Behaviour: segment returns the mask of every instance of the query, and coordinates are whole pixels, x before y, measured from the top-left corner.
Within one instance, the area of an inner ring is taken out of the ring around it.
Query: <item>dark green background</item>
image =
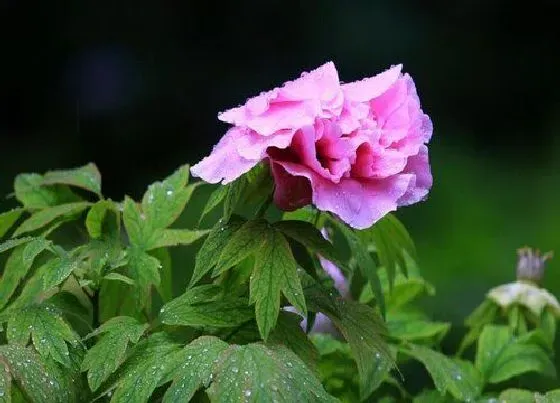
[[[125,1],[27,2],[4,0],[0,2],[0,30],[2,41],[0,145],[0,194],[10,193],[12,178],[19,172],[78,166],[94,160],[103,172],[104,192],[112,198],[121,199],[125,193],[138,198],[146,185],[164,176],[184,162],[195,162],[210,151],[227,127],[216,119],[217,111],[242,103],[245,99],[332,59],[337,64],[342,81],[350,81],[374,74],[401,61],[415,80],[425,111],[431,116],[435,129],[430,152],[435,183],[428,201],[398,212],[417,241],[423,274],[437,286],[437,296],[427,303],[437,318],[459,320],[479,302],[488,288],[513,279],[517,248],[524,245],[560,250],[560,161],[560,100],[557,1],[529,2],[467,0],[455,1],[277,1],[261,2]],[[560,295],[560,262],[558,258],[551,262],[545,284]],[[176,264],[178,272],[190,271],[190,255]]]

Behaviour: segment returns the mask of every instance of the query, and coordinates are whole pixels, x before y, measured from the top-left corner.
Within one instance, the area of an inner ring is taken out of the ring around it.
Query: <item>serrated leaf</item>
[[[344,301],[308,278],[304,288],[307,303],[310,310],[314,312],[322,312],[328,316],[348,342],[357,365],[360,378],[360,394],[363,399],[367,398],[379,384],[379,374],[385,372],[387,367],[392,368],[395,364],[384,338],[387,333],[383,320],[373,308],[367,305],[352,301]]]
[[[19,218],[25,210],[21,208],[16,208],[9,211],[0,214],[0,240],[4,236]]]
[[[307,310],[300,281],[297,272],[297,264],[293,256],[289,245],[285,237],[278,231],[270,230],[258,236],[262,244],[255,254],[255,265],[250,283],[250,301],[255,303],[255,311],[256,319],[262,338],[266,340],[270,332],[275,326],[279,311],[281,291],[296,308],[306,315]]]
[[[74,401],[78,399],[74,383],[78,379],[73,379],[70,373],[61,371],[61,369],[53,363],[46,362],[31,348],[26,348],[20,345],[2,345],[0,348],[0,362],[5,364],[9,370],[10,376],[23,390],[29,401],[45,403],[64,403]]]
[[[360,376],[360,394],[363,400],[370,395],[377,387],[381,381],[380,374],[384,374],[388,369],[394,367],[394,361],[383,338],[386,334],[386,330],[382,320],[372,308],[366,305],[351,301],[339,301],[339,307],[340,317],[330,315],[330,318],[343,335],[349,344],[358,368]]]
[[[92,331],[93,315],[93,309],[88,299],[86,303],[75,294],[75,293],[67,291],[63,291],[55,294],[46,301],[46,303],[55,306],[65,319],[80,336],[84,336]]]
[[[31,267],[35,259],[39,254],[52,245],[52,241],[48,240],[44,238],[36,238],[25,245],[23,251],[22,257],[23,263],[27,271]]]
[[[225,246],[229,241],[234,233],[242,226],[243,221],[233,217],[227,224],[223,224],[221,221],[217,223],[208,235],[198,252],[195,261],[195,267],[188,286],[191,287],[197,283],[205,274],[212,270],[217,263],[220,255]]]
[[[150,225],[144,213],[140,211],[140,206],[127,196],[126,195],[123,206],[123,221],[131,244],[142,249],[146,249],[153,243],[155,231]]]
[[[305,221],[291,220],[286,221],[280,221],[274,224],[274,227],[289,237],[293,239],[326,259],[331,261],[337,265],[344,267],[346,265],[334,247],[328,240],[324,238],[320,231],[310,223]]]
[[[165,247],[169,247],[181,245],[189,245],[195,242],[208,234],[210,232],[207,230],[200,230],[178,229],[166,229],[157,232],[157,237],[153,244],[148,249],[153,249]]]
[[[359,236],[368,243],[373,243],[382,266],[386,268],[388,275],[389,283],[391,286],[399,267],[406,276],[408,267],[406,255],[415,260],[416,258],[416,251],[411,238],[403,224],[392,214],[388,214],[367,230],[358,231]]]
[[[120,214],[114,202],[110,200],[100,200],[91,207],[86,217],[86,227],[90,236],[95,239],[102,237],[103,227],[103,223],[105,219],[106,215],[108,211],[112,211],[118,215]]]
[[[101,385],[125,360],[128,344],[136,344],[147,328],[148,324],[142,324],[130,317],[115,317],[102,325],[87,337],[93,337],[94,335],[103,334],[99,341],[92,347],[88,351],[81,365],[82,372],[88,371],[87,377],[89,385],[92,391],[97,390]]]
[[[246,175],[243,175],[235,180],[235,181],[226,185],[226,194],[224,199],[223,208],[223,215],[222,219],[227,222],[231,217],[241,199],[248,184]]]
[[[354,231],[345,225],[337,220],[332,220],[345,238],[348,244],[352,255],[361,271],[362,275],[367,279],[371,289],[373,292],[381,313],[384,317],[386,309],[386,303],[378,272],[378,268],[369,251],[367,243]]]
[[[302,361],[313,371],[316,371],[318,356],[318,352],[314,345],[307,336],[301,327],[301,322],[302,318],[299,315],[289,312],[282,311],[279,316],[275,327],[270,334],[268,340],[268,344],[283,344],[297,354]]]
[[[242,225],[238,230],[234,232],[224,247],[221,253],[216,266],[212,274],[216,276],[229,269],[240,262],[248,256],[254,253],[263,243],[267,233],[271,231],[269,224],[264,220],[258,220],[248,221]]]
[[[159,271],[161,264],[158,259],[137,248],[132,247],[128,249],[128,263],[129,275],[137,284],[140,289],[147,290],[152,285],[158,285],[161,279]]]
[[[27,243],[35,239],[37,239],[33,237],[24,237],[20,238],[10,239],[0,244],[0,253],[2,253],[9,250],[19,246]]]
[[[173,271],[171,255],[168,249],[164,248],[160,248],[150,252],[150,255],[156,258],[160,263],[159,274],[160,272],[160,283],[155,286],[156,289],[161,298],[163,303],[169,302],[173,297]]]
[[[18,227],[14,233],[14,236],[18,236],[24,233],[34,231],[42,228],[58,218],[66,216],[70,216],[82,212],[90,206],[90,202],[76,202],[74,203],[68,203],[46,208],[35,213]]]
[[[129,285],[134,286],[135,284],[134,280],[121,274],[114,272],[104,275],[103,279],[107,280],[120,281]]]
[[[118,370],[117,375],[116,387],[112,396],[111,401],[113,403],[147,402],[153,391],[158,385],[163,377],[172,369],[177,365],[177,359],[169,359],[181,351],[179,345],[170,340],[166,334],[162,332],[154,334],[143,340],[135,346],[131,354],[122,367]]]
[[[337,400],[326,393],[320,382],[295,353],[282,346],[266,346],[259,343],[240,346],[234,345],[221,354],[219,361],[216,365],[214,379],[207,392],[211,402],[215,403],[244,402],[284,402],[288,403],[297,402],[333,402]]]
[[[50,357],[66,367],[70,367],[69,351],[66,342],[74,344],[78,343],[78,336],[68,324],[64,320],[54,307],[49,305],[43,305],[39,306],[35,305],[24,308],[11,317],[8,322],[7,331],[8,342],[26,345],[30,336],[35,347],[39,354],[46,358]]]
[[[181,296],[172,300],[161,308],[159,317],[162,323],[170,325],[199,326],[228,327],[235,327],[253,318],[253,309],[248,305],[248,301],[244,298],[227,295],[217,298],[222,289],[216,286],[199,286],[188,290]]]
[[[63,184],[78,187],[90,191],[99,195],[101,194],[101,176],[96,165],[92,163],[90,163],[84,166],[72,169],[64,170],[58,170],[46,172],[43,177],[42,185]]]
[[[180,353],[180,356],[174,357],[180,364],[169,376],[173,381],[163,397],[163,403],[181,403],[190,401],[196,391],[203,386],[207,386],[211,382],[213,377],[212,372],[215,360],[217,361],[221,353],[229,347],[228,344],[213,336],[202,336],[188,344]]]
[[[68,187],[63,185],[47,186],[43,186],[43,176],[35,173],[30,174],[23,174],[17,175],[14,181],[14,186],[16,198],[27,208],[32,209],[41,209],[46,208],[60,204],[80,200]]]
[[[517,339],[511,334],[511,330],[506,326],[490,325],[486,325],[479,336],[475,363],[477,368],[480,370],[487,382],[492,383],[498,383],[528,372],[538,372],[551,377],[556,377],[556,371],[554,366],[546,352],[538,345],[528,342],[524,342],[522,338]]]
[[[209,198],[205,205],[203,210],[199,219],[199,223],[225,199],[228,192],[229,187],[227,186],[218,185],[218,187],[211,193]]]
[[[138,290],[134,287],[122,282],[104,280],[101,283],[99,294],[99,315],[98,319],[101,323],[107,321],[113,317],[121,315],[130,316],[136,316],[142,309],[146,301],[141,301],[138,297]]]
[[[27,274],[30,267],[24,265],[23,260],[23,253],[25,246],[21,245],[15,249],[8,258],[5,264],[3,273],[0,279],[0,310],[6,305],[18,286],[20,282]]]
[[[60,284],[75,270],[79,267],[80,260],[68,255],[52,259],[46,263],[48,269],[46,269],[43,278],[43,286],[44,290],[48,290]]]
[[[173,174],[161,182],[156,182],[149,186],[142,200],[142,209],[147,219],[152,227],[162,229],[167,227],[173,223],[179,216],[183,210],[195,187],[186,188],[189,176],[189,169],[188,165],[184,165]]]
[[[438,352],[422,346],[410,344],[410,348],[405,352],[422,363],[430,374],[436,388],[442,395],[447,391],[456,398],[462,401],[469,401],[474,399],[480,395],[483,384],[481,375],[468,361],[453,360]]]

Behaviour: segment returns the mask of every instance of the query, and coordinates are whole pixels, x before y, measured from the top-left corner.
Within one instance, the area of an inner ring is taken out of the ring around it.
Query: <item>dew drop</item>
[[[239,369],[237,367],[233,367],[232,370],[232,372],[237,373],[239,372]]]
[[[287,362],[287,366],[291,368],[293,367],[293,364],[291,362]]]
[[[252,390],[245,390],[244,394],[246,398],[247,397],[250,397],[252,392],[250,391]]]

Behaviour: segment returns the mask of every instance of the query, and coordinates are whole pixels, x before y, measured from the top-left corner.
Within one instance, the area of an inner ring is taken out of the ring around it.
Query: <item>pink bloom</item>
[[[312,202],[320,210],[332,212],[354,228],[366,228],[397,207],[418,202],[426,197],[432,184],[427,148],[432,132],[431,120],[422,111],[412,78],[401,72],[402,65],[395,66],[376,76],[348,84],[341,84],[334,64],[330,62],[309,73],[305,73],[298,79],[248,100],[245,105],[220,113],[220,119],[233,125],[208,157],[191,168],[192,173],[211,183],[229,183],[262,161],[268,160],[276,183],[274,198],[276,205],[283,210],[294,210]]]

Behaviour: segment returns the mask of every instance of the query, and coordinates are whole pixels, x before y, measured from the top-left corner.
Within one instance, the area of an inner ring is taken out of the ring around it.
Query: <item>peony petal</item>
[[[414,156],[409,157],[407,164],[403,172],[406,174],[413,174],[413,179],[410,183],[406,192],[398,201],[399,206],[409,205],[424,200],[432,187],[433,179],[431,174],[427,146],[421,146],[418,154]]]
[[[253,160],[256,159],[261,160],[266,157],[266,151],[268,147],[275,147],[280,149],[284,149],[290,146],[295,132],[292,130],[279,131],[272,136],[262,136],[251,130],[247,130],[245,135],[238,138],[236,144],[237,153],[244,158]]]
[[[249,159],[245,158],[238,153],[237,148],[237,143],[247,134],[247,130],[235,127],[233,127],[226,133],[214,148],[211,154],[203,159],[197,164],[191,167],[191,173],[209,183],[217,183],[221,181],[224,184],[231,182],[248,171],[260,162],[261,158]]]
[[[410,181],[414,176],[410,174],[393,176],[389,178],[378,180],[358,180],[351,178],[344,178],[337,184],[322,177],[307,167],[296,163],[275,161],[275,164],[282,166],[287,174],[304,177],[308,179],[312,189],[312,202],[319,210],[332,212],[345,222],[354,228],[359,229],[368,228],[389,212],[397,209],[397,202],[407,190]]]
[[[384,93],[396,82],[400,75],[402,68],[402,64],[399,64],[373,77],[345,84],[342,87],[345,98],[350,101],[361,102],[367,102],[378,97]]]
[[[312,125],[316,117],[335,117],[341,113],[344,98],[334,63],[330,62],[309,73],[305,73],[298,79],[285,83],[283,87],[274,89],[249,99],[244,106],[234,108],[219,114],[218,119],[239,126],[244,126],[252,129],[263,136],[269,136],[280,130],[301,128],[306,125]]]
[[[312,195],[312,190],[309,182],[306,178],[299,176],[295,176],[288,174],[282,165],[272,162],[271,165],[275,183],[274,202],[281,210],[288,211],[292,211],[311,203]]]

